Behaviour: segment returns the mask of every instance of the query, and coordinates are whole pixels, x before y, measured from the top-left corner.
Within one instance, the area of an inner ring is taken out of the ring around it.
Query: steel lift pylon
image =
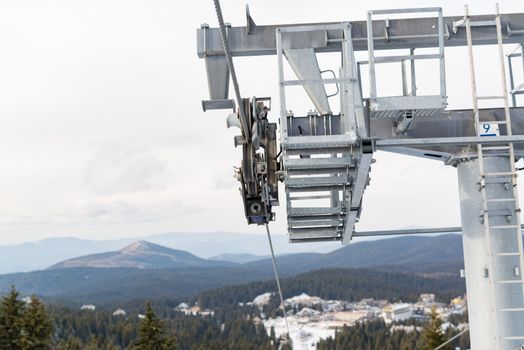
[[[522,53],[509,53],[510,93],[514,107],[509,106],[505,67],[504,44],[524,44],[524,13],[491,15],[444,17],[441,8],[418,8],[398,10],[371,10],[366,21],[258,26],[248,13],[246,27],[227,27],[228,57],[276,55],[279,87],[279,153],[272,138],[264,139],[263,151],[244,152],[240,178],[248,223],[262,224],[274,219],[271,211],[272,205],[278,205],[278,180],[284,183],[290,242],[339,241],[349,243],[354,236],[383,235],[389,232],[355,233],[355,225],[360,216],[364,191],[367,186],[374,152],[380,150],[441,161],[458,169],[466,281],[472,350],[498,350],[517,349],[524,345],[524,299],[522,238],[517,189],[515,161],[524,155],[524,109],[517,106],[517,97],[524,88],[515,81],[511,68],[512,60],[523,58]],[[257,144],[258,137],[246,139],[246,133],[258,134],[258,130],[268,130],[267,109],[255,98],[239,103],[238,109],[228,95],[229,79],[228,64],[218,29],[203,25],[197,32],[197,54],[205,60],[211,100],[202,101],[204,109],[233,109],[227,124],[244,128],[243,137],[235,137],[235,144],[247,148]],[[447,110],[445,47],[467,47],[470,56],[473,108],[469,110]],[[473,52],[475,45],[496,45],[499,55],[501,90],[498,96],[482,96],[477,94]],[[436,95],[422,95],[417,90],[416,63],[419,59],[437,61],[439,81]],[[398,96],[379,95],[380,78],[377,65],[390,63],[400,68],[402,93]],[[304,89],[313,108],[308,112],[291,111],[287,99],[288,89],[298,86]],[[340,66],[330,70],[330,77],[320,68],[318,54],[338,53]],[[366,65],[368,69],[369,98],[363,95],[361,70]],[[504,107],[479,109],[479,99],[501,101]],[[245,173],[270,183],[271,192],[262,184],[247,185]],[[355,51],[367,51],[367,61],[356,61]],[[326,92],[328,85],[337,87],[338,95],[336,100]],[[251,124],[251,131],[245,131],[244,120]],[[442,232],[444,229],[426,229],[425,232]],[[405,230],[388,233],[415,233]],[[398,55],[399,50],[407,51],[405,55]],[[422,12],[426,17],[413,17]]]
[[[474,167],[474,174],[478,173],[476,198],[480,192],[480,205],[479,220],[483,228],[483,265],[476,267],[466,265],[466,270],[482,269],[482,276],[474,275],[465,278],[468,285],[468,299],[474,303],[483,304],[483,309],[471,309],[470,326],[472,348],[512,349],[522,345],[524,341],[524,280],[522,276],[524,265],[520,212],[517,188],[517,175],[514,162],[516,158],[514,144],[510,143],[494,146],[489,146],[479,143],[477,147],[477,158]],[[510,112],[506,78],[501,22],[498,6],[494,18],[490,21],[483,21],[481,25],[496,32],[501,87],[499,96],[482,96],[478,94],[474,55],[472,27],[480,23],[471,21],[467,4],[464,20],[466,31],[470,71],[474,121],[478,136],[487,135],[494,137],[501,135],[511,136],[513,132]],[[503,119],[480,118],[479,111],[479,100],[499,100],[504,103]],[[474,324],[481,321],[491,325],[491,334],[486,334],[480,325]],[[467,250],[472,249],[469,243]],[[481,234],[475,231],[474,235]]]

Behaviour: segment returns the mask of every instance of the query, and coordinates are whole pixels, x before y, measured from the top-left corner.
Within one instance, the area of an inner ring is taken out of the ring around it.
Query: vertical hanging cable
[[[268,223],[265,224],[268,239],[272,258],[273,269],[274,271],[276,281],[279,294],[283,313],[287,331],[287,338],[290,339],[290,333],[289,326],[286,313],[284,301],[282,292],[279,278],[276,264],[276,260],[273,247]]]
[[[219,0],[213,0],[219,24],[219,28],[222,44],[227,65],[229,70],[233,85],[235,95],[237,102],[244,139],[250,139],[250,132],[249,123],[246,115],[244,109],[240,93],[239,86],[234,67],[233,63],[232,56],[227,35]]]
[[[217,16],[222,44],[226,61],[230,74],[238,106],[240,117],[240,121],[243,133],[243,136],[245,140],[250,138],[250,124],[245,113],[240,93],[239,86],[235,71],[225,25],[219,0],[213,0]],[[265,225],[271,252],[273,268],[277,285],[277,286],[285,321],[287,333],[287,338],[290,339],[290,334],[283,296],[279,279],[274,252],[269,227],[267,223]]]

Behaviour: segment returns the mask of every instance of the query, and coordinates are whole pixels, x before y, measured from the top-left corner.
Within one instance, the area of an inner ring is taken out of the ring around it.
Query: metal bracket
[[[246,3],[246,34],[248,35],[252,34],[256,26],[256,25],[250,14],[249,7],[248,3],[247,5]]]
[[[230,99],[221,99],[219,100],[202,100],[202,108],[205,113],[208,110],[213,110],[230,109],[234,111],[236,107],[234,100]]]

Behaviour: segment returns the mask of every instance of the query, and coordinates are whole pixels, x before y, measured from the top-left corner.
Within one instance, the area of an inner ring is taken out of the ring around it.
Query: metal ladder
[[[517,176],[515,166],[515,151],[512,142],[504,145],[494,146],[486,146],[480,143],[477,147],[480,176],[478,183],[482,199],[482,211],[479,218],[483,224],[489,258],[489,269],[484,272],[493,289],[501,293],[512,293],[516,297],[510,298],[510,304],[502,305],[494,291],[492,296],[494,308],[500,321],[503,312],[506,319],[509,314],[524,320],[524,281],[522,276],[524,265],[520,213],[517,188]],[[474,116],[477,136],[485,136],[512,135],[504,56],[501,25],[501,18],[497,3],[494,21],[470,22],[468,5],[465,6],[465,22],[471,80]],[[502,84],[501,94],[497,96],[479,96],[477,92],[471,26],[494,26],[496,30],[500,70]],[[478,104],[480,100],[501,100],[504,104],[504,118],[493,119],[493,115],[481,118]],[[501,329],[500,349],[519,347],[524,344],[524,332],[522,328],[517,330]],[[485,161],[487,157],[508,157],[508,169],[504,171],[487,171],[485,167]],[[492,244],[494,235],[509,235],[506,241],[510,243],[506,247]],[[493,193],[505,193],[503,197]],[[490,134],[491,127],[495,129],[494,133]],[[500,185],[504,190],[500,192]],[[509,266],[514,267],[508,271]]]

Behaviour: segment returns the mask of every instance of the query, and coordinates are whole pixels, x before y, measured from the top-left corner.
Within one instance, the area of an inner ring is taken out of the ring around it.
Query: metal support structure
[[[434,18],[406,18],[387,20],[390,31],[386,30],[384,20],[374,24],[377,33],[388,33],[388,36],[380,35],[374,36],[374,50],[381,50],[414,49],[420,48],[439,47],[438,39],[439,35]],[[218,28],[210,28],[205,24],[197,30],[197,52],[199,57],[205,58],[211,99],[228,99],[228,70]],[[295,25],[291,24],[269,25],[255,25],[251,19],[245,27],[228,27],[228,39],[232,56],[248,56],[275,55],[277,51],[275,32],[278,28],[283,28]],[[327,52],[340,52],[343,35],[339,30],[327,30],[324,34],[312,36],[308,33],[297,34],[294,39],[306,44],[305,47],[312,48],[316,53]],[[524,43],[524,13],[502,15],[502,21],[505,27],[505,43]],[[444,43],[445,47],[466,46],[466,36],[464,30],[451,31],[458,17],[442,17],[442,25],[445,39]],[[367,21],[352,21],[352,46],[355,51],[363,51],[368,49],[367,26]],[[476,27],[472,29],[478,45],[491,45],[496,43],[497,36],[481,27]],[[485,21],[488,16],[472,16],[472,21]],[[312,23],[304,25],[331,25],[335,23]]]
[[[499,230],[487,238],[485,234],[485,227],[482,221],[483,197],[477,183],[480,176],[479,159],[457,164],[459,187],[466,283],[468,300],[468,315],[472,350],[495,350],[518,349],[524,342],[524,298],[522,292],[522,270],[515,271],[520,266],[519,255],[494,255],[492,249],[498,249],[498,254],[513,253],[520,246],[522,251],[522,237],[506,230]],[[484,160],[485,170],[493,173],[506,171],[510,165],[507,157],[489,157]],[[508,198],[508,193],[513,191],[505,189],[503,182],[489,188],[491,198],[498,199]],[[497,210],[506,210],[515,216],[515,201],[498,201]],[[504,217],[498,217],[499,223],[493,221],[501,227]]]
[[[247,27],[228,27],[227,48],[222,48],[220,31],[204,26],[198,30],[198,55],[206,60],[211,100],[202,105],[207,109],[231,108],[233,104],[227,95],[227,63],[224,56],[244,56],[277,55],[280,99],[280,136],[281,156],[270,157],[274,165],[260,170],[260,176],[283,181],[285,185],[290,242],[341,241],[346,244],[354,237],[449,232],[460,228],[354,232],[354,225],[361,213],[363,192],[368,183],[373,153],[376,149],[442,161],[458,168],[465,267],[472,350],[500,350],[517,349],[524,345],[524,263],[515,161],[524,155],[524,108],[510,109],[505,70],[504,44],[518,43],[520,52],[508,55],[513,106],[522,86],[515,83],[511,59],[519,57],[524,58],[524,13],[490,15],[455,17],[444,17],[438,8],[400,10],[404,13],[437,11],[437,17],[372,20],[372,14],[388,15],[400,12],[396,10],[369,11],[368,21],[266,26],[256,25],[248,13]],[[473,108],[468,110],[446,110],[444,47],[467,46],[470,58]],[[502,91],[496,96],[477,95],[472,45],[497,45],[498,50]],[[377,97],[375,63],[400,62],[402,71],[402,96]],[[423,96],[417,89],[415,59],[439,59],[440,90],[438,95]],[[286,87],[302,85],[316,111],[296,115],[287,109]],[[329,78],[323,77],[316,55],[333,52],[341,54],[341,68]],[[340,112],[332,112],[325,84],[336,84],[340,100]],[[369,64],[370,100],[362,98],[361,64]],[[478,109],[479,100],[502,100],[503,108]],[[376,50],[410,50],[406,56],[375,56]],[[369,61],[355,62],[354,51],[368,50]],[[297,76],[295,80],[285,80],[284,58]],[[420,54],[419,48],[438,48],[438,54]],[[410,69],[410,84],[408,84],[408,64]]]
[[[440,228],[431,228],[409,229],[388,230],[366,231],[357,231],[353,233],[352,237],[380,237],[402,235],[409,235],[432,234],[436,234],[457,233],[461,232],[461,227],[444,227]],[[314,236],[306,238],[290,238],[290,243],[313,242],[326,241],[323,239],[316,239]],[[332,241],[340,241],[342,237],[335,237]]]
[[[520,212],[516,178],[514,143],[497,146],[491,146],[480,143],[477,147],[477,160],[468,163],[478,167],[473,169],[462,166],[463,171],[459,171],[461,191],[461,203],[469,205],[462,207],[462,213],[466,276],[468,294],[468,302],[472,308],[469,315],[472,343],[472,349],[493,349],[500,350],[517,348],[524,344],[524,281],[522,274],[524,267],[524,257],[522,243]],[[507,88],[501,21],[498,6],[493,20],[479,24],[471,21],[468,8],[466,4],[464,22],[466,27],[475,128],[478,136],[501,138],[500,134],[512,137],[512,127]],[[478,100],[492,98],[479,95],[477,91],[472,31],[474,24],[489,27],[496,32],[500,71],[501,93],[494,98],[504,101],[504,120],[481,120],[479,115]],[[472,223],[476,219],[480,222],[479,232]],[[473,235],[478,239],[474,244],[468,240]],[[470,211],[480,209],[476,218]],[[470,192],[471,186],[477,191],[476,196]],[[475,288],[481,289],[483,293],[476,293]],[[470,250],[475,246],[479,249],[474,252]],[[477,179],[467,178],[473,174]],[[464,198],[464,192],[468,192],[468,197]]]
[[[374,50],[390,50],[438,47],[437,35],[434,18],[425,18],[402,18],[389,20],[390,33],[388,37],[384,35],[375,36]],[[276,55],[276,46],[275,33],[276,29],[288,26],[296,26],[296,24],[278,24],[274,25],[256,25],[250,34],[246,35],[247,27],[230,27],[230,45],[233,56],[251,56]],[[220,42],[218,30],[214,28],[208,28],[204,36],[203,29],[197,29],[197,54],[201,58],[212,55],[223,55],[223,49]],[[517,44],[524,41],[524,13],[502,14],[502,22],[506,24],[505,33],[505,44]],[[340,32],[335,30],[326,32],[326,38],[316,37],[310,37],[310,46],[314,48],[316,52],[340,52],[342,36]],[[465,31],[452,32],[453,24],[460,18],[456,16],[447,16],[442,18],[445,39],[444,46],[449,47],[466,46],[466,40]],[[367,20],[361,21],[351,21],[353,47],[355,51],[367,51]],[[473,35],[477,38],[476,45],[495,45],[497,39],[495,33],[487,32],[481,27],[473,27]],[[488,19],[490,16],[481,15],[477,16],[471,16],[471,20],[475,22]],[[332,22],[306,23],[303,25],[326,25],[337,24]],[[377,32],[385,33],[385,23],[378,24]]]
[[[288,26],[276,29],[277,60],[280,97],[280,116],[283,178],[286,190],[286,202],[288,218],[288,231],[291,239],[305,239],[321,237],[328,240],[339,239],[349,244],[358,216],[363,193],[368,181],[368,175],[372,159],[372,148],[364,149],[362,139],[368,135],[358,77],[357,68],[352,46],[350,23],[341,23],[328,25]],[[324,36],[316,34],[337,30],[342,34],[340,55],[341,59],[340,76],[328,79],[322,79],[315,51],[311,48],[303,48],[304,43],[296,42],[296,36],[306,33],[315,38]],[[302,85],[318,111],[310,111],[305,118],[311,132],[306,136],[302,134],[302,126],[297,134],[293,134],[295,117],[289,110],[286,99],[286,88],[291,85]],[[332,123],[332,112],[327,101],[325,84],[339,84],[340,96],[340,110],[338,128],[334,129]],[[284,56],[297,76],[298,80],[287,80],[284,75]]]
[[[510,88],[510,93],[512,100],[512,106],[517,108],[517,95],[524,94],[524,43],[520,43],[511,53],[507,54],[507,59],[509,72]],[[520,58],[522,66],[523,80],[517,85],[513,70],[513,58]]]

